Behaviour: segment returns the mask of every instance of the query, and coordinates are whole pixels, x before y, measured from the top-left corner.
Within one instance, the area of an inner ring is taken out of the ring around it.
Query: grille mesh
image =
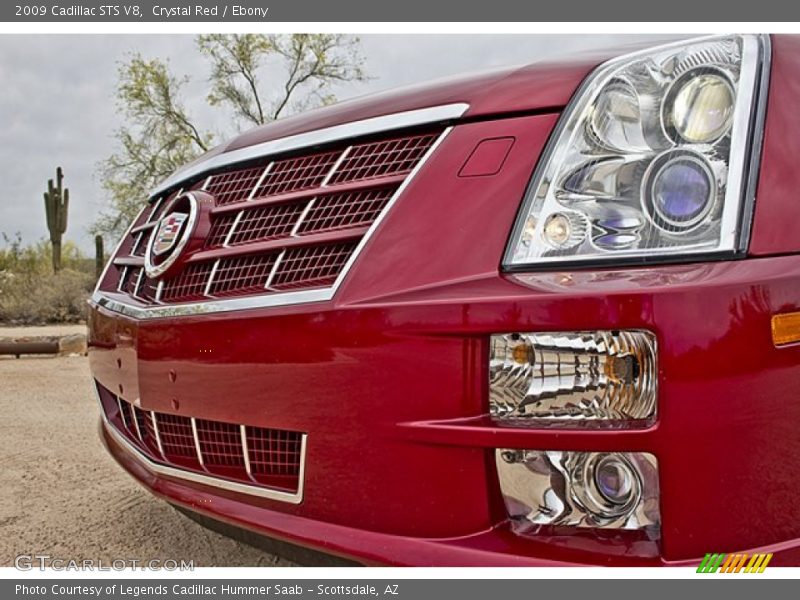
[[[350,152],[330,179],[330,184],[335,184],[375,178],[389,175],[409,173],[424,155],[436,139],[436,134],[429,134],[398,138],[355,146]]]
[[[131,256],[144,257],[147,246],[147,242],[149,238],[148,231],[141,231],[135,235],[133,246],[130,252]]]
[[[275,255],[255,255],[221,260],[211,286],[210,295],[215,296],[221,296],[245,294],[252,292],[263,292],[276,259]]]
[[[140,431],[146,438],[146,442],[155,447],[157,447],[157,437],[155,431],[155,427],[151,413],[138,408],[136,409],[140,424]]]
[[[167,302],[172,301],[198,299],[203,298],[208,278],[213,268],[213,263],[197,263],[188,266],[176,277],[165,281],[161,296],[163,301]]]
[[[285,237],[289,236],[304,210],[305,203],[294,203],[290,204],[264,207],[243,212],[238,224],[230,238],[229,245],[236,245]]]
[[[283,290],[314,287],[324,287],[332,284],[355,249],[356,243],[345,243],[332,245],[294,248],[287,251],[281,261],[270,287],[276,290]]]
[[[196,424],[198,438],[205,465],[210,466],[225,466],[245,468],[245,463],[242,445],[240,427],[232,424],[197,419]]]
[[[195,419],[194,428],[190,417],[148,411],[135,407],[100,384],[96,383],[103,410],[109,423],[125,437],[136,445],[152,460],[180,469],[208,474],[245,483],[294,492],[299,489],[302,458],[303,434],[298,432],[241,425],[203,419]],[[198,445],[202,459],[202,465],[198,457]],[[157,440],[161,441],[162,454]],[[245,434],[242,440],[242,428]]]
[[[140,267],[131,267],[123,270],[123,277],[120,288],[124,292],[132,296],[137,296],[143,269]]]
[[[167,458],[173,457],[196,458],[197,456],[193,433],[190,418],[167,414],[162,414],[158,413],[156,417],[163,450]]]
[[[205,191],[214,198],[204,240],[190,245],[187,254],[202,254],[166,273],[158,281],[151,280],[142,274],[145,250],[160,218],[166,214],[179,191],[158,199],[138,217],[132,232],[123,242],[113,264],[112,275],[103,282],[102,289],[124,293],[145,304],[194,302],[232,296],[263,295],[307,289],[322,289],[332,286],[344,269],[366,231],[379,218],[406,178],[424,157],[442,133],[438,131],[398,135],[292,156],[266,159],[245,168],[232,168],[195,182],[191,189]]]
[[[396,188],[391,188],[339,194],[318,198],[314,201],[298,229],[299,235],[346,229],[352,227],[369,225],[376,220],[386,206]]]
[[[256,191],[255,198],[262,198],[317,187],[322,183],[343,151],[335,151],[283,160],[275,162],[262,183]]]
[[[126,402],[120,402],[119,406],[121,417],[121,421],[124,429],[135,438],[137,433],[135,429],[131,405]]]
[[[256,476],[261,475],[298,476],[301,459],[301,434],[296,432],[277,430],[268,430],[252,427],[246,427],[249,457],[252,473]]]
[[[206,191],[215,197],[217,205],[224,205],[245,200],[250,196],[252,190],[264,172],[264,166],[260,167],[223,173],[212,177],[209,183],[206,187]]]
[[[211,248],[222,247],[226,240],[229,232],[234,223],[237,219],[238,213],[227,213],[216,216],[212,220],[211,228],[205,242],[205,248]]]

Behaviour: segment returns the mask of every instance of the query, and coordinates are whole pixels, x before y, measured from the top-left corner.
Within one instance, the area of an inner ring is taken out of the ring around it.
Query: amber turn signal
[[[794,312],[772,315],[771,324],[772,338],[775,346],[781,346],[800,342],[800,312]]]

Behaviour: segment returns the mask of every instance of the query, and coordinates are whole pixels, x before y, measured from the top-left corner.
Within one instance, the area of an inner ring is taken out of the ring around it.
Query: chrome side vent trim
[[[205,465],[198,434],[196,423],[196,420],[193,416],[191,419],[191,426],[196,453],[199,462],[202,467],[205,467]]]
[[[250,462],[246,431],[246,427],[243,423],[240,427],[240,435],[242,450],[246,471],[248,476],[252,477],[252,467]]]
[[[152,422],[158,450],[162,458],[165,458],[165,455],[163,447],[158,424],[157,419],[155,412],[151,411],[149,414]]]

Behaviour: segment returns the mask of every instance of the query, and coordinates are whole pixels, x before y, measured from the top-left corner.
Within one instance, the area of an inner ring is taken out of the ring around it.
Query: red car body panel
[[[764,136],[761,168],[755,206],[755,215],[749,253],[756,256],[800,252],[800,237],[797,233],[797,191],[800,187],[800,172],[797,168],[797,158],[800,154],[800,139],[796,133],[800,124],[797,108],[800,103],[800,36],[772,35],[773,52],[766,125]]]
[[[455,126],[383,220],[332,301],[138,322],[95,305],[91,314],[90,357],[94,376],[102,385],[148,410],[307,432],[306,495],[299,505],[241,495],[152,473],[106,433],[108,450],[141,483],[171,502],[248,529],[372,564],[435,565],[686,564],[708,553],[770,548],[774,565],[800,563],[800,483],[796,475],[800,445],[795,425],[800,419],[799,345],[776,349],[769,330],[772,314],[799,309],[800,266],[793,237],[790,187],[797,174],[780,155],[782,144],[797,144],[789,130],[800,50],[795,39],[774,38],[773,73],[750,259],[689,264],[503,275],[499,264],[530,176],[564,105],[597,59],[511,71],[407,94],[375,98],[297,118],[242,136],[229,149],[351,119],[455,101],[470,101],[469,119]],[[497,426],[487,418],[488,337],[500,331],[647,329],[657,334],[659,349],[659,417],[648,429],[616,430],[529,429]],[[551,539],[516,536],[509,529],[494,466],[495,447],[561,450],[652,452],[659,460],[662,530],[657,552],[622,535],[566,535]],[[500,138],[505,154],[496,173],[466,178],[462,169],[480,142]]]

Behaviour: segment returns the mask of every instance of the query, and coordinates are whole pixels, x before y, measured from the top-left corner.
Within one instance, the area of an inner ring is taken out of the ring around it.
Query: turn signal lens
[[[787,313],[774,315],[771,320],[772,338],[775,346],[781,346],[800,342],[800,312]]]
[[[644,530],[651,539],[658,538],[660,525],[658,471],[656,458],[650,453],[601,453],[497,449],[496,460],[502,494],[514,530],[518,533],[531,533],[536,526],[561,526],[585,528]]]
[[[497,420],[561,419],[566,420],[654,420],[656,415],[656,340],[652,333],[644,331],[593,331],[595,332],[521,333],[493,335],[491,339],[489,374],[490,414]]]

